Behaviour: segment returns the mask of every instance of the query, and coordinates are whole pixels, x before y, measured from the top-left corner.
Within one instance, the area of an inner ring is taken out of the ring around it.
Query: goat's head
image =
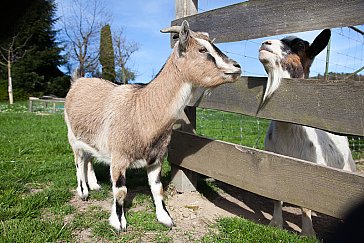
[[[236,81],[241,73],[240,65],[234,60],[230,59],[217,48],[210,40],[208,34],[203,32],[194,32],[189,29],[189,25],[187,21],[183,21],[182,26],[173,26],[160,31],[166,33],[173,33],[173,38],[178,40],[174,47],[174,53],[177,57],[176,63],[177,67],[182,71],[185,78],[187,80],[195,85],[208,88],[217,86],[224,83]]]
[[[314,59],[327,45],[331,36],[331,32],[329,29],[325,29],[317,36],[311,45],[306,41],[294,36],[290,36],[279,40],[268,40],[263,42],[259,50],[259,59],[268,74],[268,81],[266,90],[263,99],[263,103],[269,98],[278,87],[282,78],[308,78],[309,74],[309,70]]]

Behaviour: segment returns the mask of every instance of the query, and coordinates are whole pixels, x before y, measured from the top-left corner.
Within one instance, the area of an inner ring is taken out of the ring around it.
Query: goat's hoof
[[[109,218],[109,223],[112,227],[118,231],[122,231],[123,232],[127,231],[127,223],[125,217],[122,216],[121,218],[121,222],[120,223],[118,216],[117,218],[116,214],[112,214]]]
[[[87,201],[88,197],[89,196],[88,191],[82,190],[79,188],[77,188],[77,193],[81,199],[81,200],[86,201]]]
[[[118,231],[122,230],[121,229],[121,225],[118,219],[116,217],[116,219],[112,217],[109,218],[109,223],[112,227]]]
[[[159,222],[167,227],[172,228],[174,225],[173,220],[171,218],[167,213],[164,213],[160,215],[157,215],[157,218],[158,222]]]
[[[97,184],[90,184],[89,186],[90,190],[98,191],[102,188],[101,187],[100,185],[96,183]]]

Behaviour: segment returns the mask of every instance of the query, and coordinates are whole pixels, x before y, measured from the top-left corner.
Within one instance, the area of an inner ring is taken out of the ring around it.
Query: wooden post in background
[[[187,16],[197,14],[198,12],[198,0],[175,0],[175,7],[176,15],[176,19],[182,18]]]
[[[180,167],[172,163],[171,164],[171,175],[172,179],[171,183],[175,186],[175,189],[179,192],[187,192],[196,191],[197,183],[197,178],[198,174],[194,172]],[[197,13],[198,0],[175,0],[176,19],[192,15]],[[190,132],[194,133],[196,128],[196,107],[185,107],[185,115],[182,120],[182,123],[179,129],[183,131]]]

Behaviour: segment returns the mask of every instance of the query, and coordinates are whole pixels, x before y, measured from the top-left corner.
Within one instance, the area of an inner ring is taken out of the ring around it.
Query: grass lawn
[[[197,120],[196,131],[199,135],[238,144],[260,149],[264,149],[264,142],[265,134],[269,124],[269,121],[264,119],[257,119],[257,118],[239,114],[223,112],[215,110],[196,108],[196,114]]]
[[[46,115],[26,112],[27,108],[24,103],[10,107],[6,105],[0,105],[0,231],[0,242],[80,242],[80,232],[86,233],[90,242],[128,242],[132,241],[165,242],[172,242],[173,238],[168,234],[169,229],[157,223],[154,211],[154,206],[148,189],[146,173],[142,170],[128,171],[127,176],[128,191],[134,192],[126,205],[128,209],[127,218],[129,225],[128,232],[124,233],[115,232],[108,224],[111,186],[109,180],[108,167],[100,165],[94,167],[103,189],[98,192],[91,192],[89,201],[93,202],[93,206],[85,207],[77,205],[84,203],[73,196],[76,185],[76,179],[72,153],[67,141],[65,125],[62,114],[54,114]],[[255,119],[248,119],[240,115],[232,114],[221,114],[198,110],[199,123],[203,127],[197,128],[200,134],[256,147],[261,149],[264,133],[257,138],[257,131],[263,131],[267,125],[267,121],[256,122]],[[211,232],[198,241],[209,242],[312,242],[316,240],[301,237],[285,231],[253,223],[240,218],[224,218],[211,226]],[[165,186],[170,180],[170,166],[166,161],[163,170],[163,179]],[[229,129],[226,133],[221,134],[216,127],[222,126],[218,121],[229,121],[223,125]],[[240,136],[240,130],[251,132],[243,132],[244,136]],[[244,128],[239,129],[242,123]],[[217,121],[210,124],[211,120]]]

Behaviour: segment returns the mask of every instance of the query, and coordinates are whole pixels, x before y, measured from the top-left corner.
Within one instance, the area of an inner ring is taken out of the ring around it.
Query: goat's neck
[[[275,70],[273,72],[269,72],[268,79],[268,84],[270,79],[272,83],[276,83],[278,84],[274,85],[272,93],[276,90],[281,82],[282,77],[283,78],[305,78],[306,75],[302,76],[293,75],[287,71],[281,68],[277,69],[273,69]],[[293,132],[298,132],[298,130],[302,130],[303,126],[285,122],[277,121],[271,121],[275,123],[276,128],[279,133],[279,131],[286,132],[290,131]]]
[[[145,113],[149,115],[148,120],[155,125],[159,127],[153,127],[153,130],[163,130],[172,125],[179,117],[181,113],[189,101],[192,93],[192,84],[186,79],[178,62],[177,53],[173,52],[156,78],[143,90],[145,99],[145,101],[150,105],[154,107]]]

